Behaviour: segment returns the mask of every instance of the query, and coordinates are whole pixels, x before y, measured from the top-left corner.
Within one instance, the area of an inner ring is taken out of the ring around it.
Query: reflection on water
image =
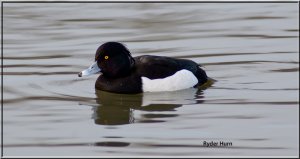
[[[2,153],[6,156],[164,156],[289,156],[299,155],[299,3],[140,3],[5,3],[3,5],[3,141],[4,148]],[[182,90],[173,92],[145,93],[134,95],[116,94],[95,90],[94,86],[97,76],[92,76],[84,79],[78,78],[77,73],[89,66],[99,45],[108,41],[121,41],[130,49],[133,56],[146,55],[159,55],[192,60],[202,65],[208,76],[217,80],[213,85],[209,84],[203,88]],[[205,147],[202,142],[232,142],[232,147]]]
[[[170,92],[151,92],[136,94],[119,94],[96,90],[96,101],[98,105],[92,107],[94,112],[93,117],[96,124],[105,125],[118,125],[134,123],[146,123],[165,122],[161,118],[175,117],[179,114],[163,114],[163,112],[172,112],[177,110],[175,109],[183,105],[200,104],[204,102],[204,98],[203,91],[211,86],[217,81],[211,78],[209,78],[207,82],[198,88],[194,88],[176,91]],[[157,112],[155,113],[142,114],[143,118],[137,121],[134,117],[134,110],[138,110],[146,112]]]
[[[116,125],[134,123],[133,110],[131,109],[142,106],[141,105],[142,99],[142,95],[138,94],[139,95],[130,95],[114,94],[102,91],[98,91],[96,92],[97,98],[97,103],[99,103],[99,106],[94,107],[93,110],[94,111],[93,118],[94,119],[96,124],[105,125]]]
[[[93,145],[96,146],[101,146],[116,147],[125,147],[130,145],[130,143],[122,142],[97,142]]]
[[[163,120],[158,120],[155,118],[175,117],[179,114],[163,114],[163,112],[167,112],[176,111],[176,108],[180,107],[184,104],[186,105],[195,103],[199,104],[199,103],[203,102],[202,98],[202,93],[200,90],[192,89],[183,90],[174,92],[145,93],[133,95],[118,94],[101,91],[96,91],[97,100],[96,100],[99,105],[92,108],[94,112],[93,117],[96,124],[105,125],[113,125],[128,124],[137,122],[141,123],[145,123],[164,122]],[[136,121],[134,118],[134,110],[139,110],[147,112],[157,112],[153,114],[151,113],[143,115],[143,119]],[[195,97],[195,99],[191,99],[191,97]]]

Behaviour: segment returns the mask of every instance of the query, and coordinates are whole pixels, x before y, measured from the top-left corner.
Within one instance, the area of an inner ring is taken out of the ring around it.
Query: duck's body
[[[177,59],[168,57],[144,55],[144,56],[131,57],[130,53],[122,44],[115,42],[108,42],[99,47],[96,53],[95,60],[97,63],[90,67],[90,69],[97,67],[102,74],[98,78],[95,85],[96,89],[117,93],[140,93],[144,92],[167,91],[173,91],[202,85],[208,80],[205,71],[200,68],[198,64],[193,61],[184,59]],[[79,76],[86,74],[90,74],[83,71]]]

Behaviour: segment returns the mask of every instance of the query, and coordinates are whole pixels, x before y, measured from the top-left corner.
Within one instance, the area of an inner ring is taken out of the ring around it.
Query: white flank
[[[146,77],[142,77],[143,91],[146,92],[152,92],[169,91],[173,91],[185,89],[190,88],[197,84],[198,82],[198,80],[193,73],[187,70],[184,69],[177,72],[173,75],[165,78],[159,79],[154,79],[152,80]]]

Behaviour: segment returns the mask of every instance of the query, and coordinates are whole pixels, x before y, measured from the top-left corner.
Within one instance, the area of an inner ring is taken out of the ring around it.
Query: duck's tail
[[[198,85],[198,88],[201,89],[205,89],[213,85],[217,80],[214,79],[210,77],[206,76],[206,78],[207,80],[203,83],[200,85]],[[206,67],[202,66],[204,65],[198,64],[198,66],[200,69],[201,70],[204,72],[206,72],[202,69]]]
[[[207,81],[203,84],[198,86],[198,90],[199,89],[203,90],[208,88],[212,86],[212,85],[217,81],[209,77],[207,77]]]

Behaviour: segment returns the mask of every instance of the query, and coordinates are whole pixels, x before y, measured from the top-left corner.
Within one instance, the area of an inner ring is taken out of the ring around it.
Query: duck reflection
[[[105,125],[118,125],[134,123],[143,123],[164,122],[161,118],[166,118],[175,117],[179,115],[173,113],[176,112],[176,108],[180,107],[183,105],[194,104],[203,102],[203,94],[202,90],[191,88],[192,89],[180,90],[182,91],[166,92],[145,93],[137,94],[118,94],[97,90],[96,91],[97,101],[97,106],[93,107],[93,118],[96,124]],[[135,120],[134,113],[135,110],[138,110],[146,112],[141,115],[142,116]]]

